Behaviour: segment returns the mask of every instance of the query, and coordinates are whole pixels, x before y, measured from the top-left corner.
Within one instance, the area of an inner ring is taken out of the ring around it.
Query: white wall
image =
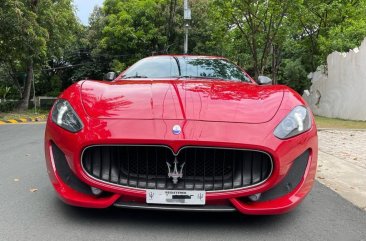
[[[360,47],[345,53],[334,52],[327,57],[327,70],[324,71],[325,67],[319,67],[317,72],[309,74],[309,76],[312,80],[312,85],[310,89],[310,94],[308,97],[305,93],[303,97],[304,97],[311,107],[315,115],[325,116],[326,117],[356,120],[366,120],[366,38],[362,43]]]

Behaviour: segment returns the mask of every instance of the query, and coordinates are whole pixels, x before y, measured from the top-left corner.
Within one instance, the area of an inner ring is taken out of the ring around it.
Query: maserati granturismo
[[[223,57],[179,55],[152,56],[141,60],[118,75],[109,72],[104,80],[83,80],[67,88],[56,100],[48,118],[45,134],[45,154],[48,174],[58,196],[69,205],[91,208],[106,208],[112,206],[123,208],[150,209],[177,211],[239,212],[251,215],[268,215],[285,213],[296,207],[306,196],[312,188],[316,171],[318,150],[317,131],[313,116],[307,104],[298,93],[286,86],[272,85],[269,78],[260,75],[256,81],[242,69]]]

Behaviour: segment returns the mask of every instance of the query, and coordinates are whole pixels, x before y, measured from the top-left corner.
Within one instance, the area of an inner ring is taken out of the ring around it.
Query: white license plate
[[[204,191],[191,191],[169,190],[153,190],[149,189],[147,190],[146,191],[146,203],[151,204],[160,204],[183,205],[205,205],[206,197],[206,192]]]

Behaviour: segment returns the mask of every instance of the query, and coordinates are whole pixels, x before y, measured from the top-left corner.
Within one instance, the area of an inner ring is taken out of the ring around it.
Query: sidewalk
[[[319,138],[319,152],[317,180],[329,187],[354,204],[366,211],[366,131],[344,130],[321,130],[318,132]]]

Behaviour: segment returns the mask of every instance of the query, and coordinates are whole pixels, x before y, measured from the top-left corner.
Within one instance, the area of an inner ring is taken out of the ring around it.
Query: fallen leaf
[[[31,188],[30,191],[31,192],[33,193],[38,191],[39,190],[35,188]]]
[[[318,167],[322,167],[324,165],[320,164],[319,163]]]
[[[353,159],[353,160],[357,160],[359,158],[356,157],[354,158]]]
[[[324,177],[320,176],[318,176],[318,179],[326,179]]]

